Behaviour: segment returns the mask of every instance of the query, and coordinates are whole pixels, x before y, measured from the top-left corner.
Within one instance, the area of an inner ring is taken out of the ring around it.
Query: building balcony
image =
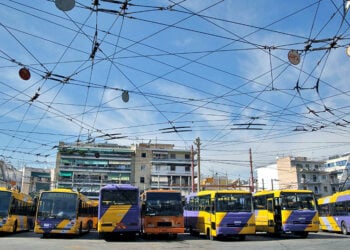
[[[162,171],[151,171],[151,175],[154,176],[159,176],[157,175],[162,176],[190,176],[192,175],[191,171],[176,171],[164,170]],[[195,171],[194,174],[195,178],[197,175],[197,174]]]
[[[97,171],[103,173],[113,172],[117,172],[124,171],[131,172],[131,167],[112,167],[108,166],[104,167],[96,166],[88,166],[70,165],[61,165],[60,164],[59,169],[64,171],[83,172],[93,172]]]
[[[151,161],[152,164],[163,164],[167,165],[169,164],[184,165],[189,165],[189,167],[192,163],[191,160],[187,159],[172,159],[166,158],[168,159],[160,158],[153,158]],[[194,162],[194,165],[196,165],[196,162]]]

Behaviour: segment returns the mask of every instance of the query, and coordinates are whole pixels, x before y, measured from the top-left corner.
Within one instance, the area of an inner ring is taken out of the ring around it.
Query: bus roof
[[[191,197],[195,196],[206,195],[211,194],[209,195],[222,194],[251,194],[251,192],[246,190],[234,190],[225,189],[221,190],[208,190],[200,191],[196,193],[191,193],[186,197]]]
[[[350,190],[346,190],[346,191],[337,192],[332,195],[327,196],[319,198],[318,201],[318,203],[319,205],[331,203],[348,200],[350,200]]]
[[[146,190],[143,192],[148,193],[181,193],[181,192],[177,190],[173,190],[159,189],[149,189],[151,190]]]
[[[291,189],[281,189],[279,190],[265,190],[259,191],[253,194],[255,196],[263,195],[274,194],[279,196],[282,193],[309,193],[313,194],[313,191],[309,190],[305,190]]]
[[[22,193],[20,192],[16,189],[9,189],[4,187],[0,187],[0,192],[8,192],[12,194],[16,199],[24,200],[28,202],[32,202],[32,197],[28,194]]]
[[[134,186],[133,186],[130,184],[108,184],[104,186],[100,189],[103,190],[118,190],[116,189],[125,190],[138,190],[138,187]]]

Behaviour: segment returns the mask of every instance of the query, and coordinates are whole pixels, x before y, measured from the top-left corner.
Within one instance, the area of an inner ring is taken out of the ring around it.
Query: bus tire
[[[93,221],[92,223],[92,221],[88,221],[88,226],[87,224],[88,229],[87,227],[87,233],[89,233],[92,228]]]
[[[341,230],[344,235],[347,235],[349,233],[347,227],[346,223],[345,222],[344,220],[341,225]]]
[[[82,235],[83,231],[82,221],[81,223],[80,221],[79,231],[79,235]]]
[[[11,232],[16,233],[17,232],[17,228],[18,224],[17,226],[17,220],[16,220],[13,226],[13,231]]]
[[[246,235],[239,235],[238,238],[238,240],[243,241],[246,239]]]
[[[207,238],[211,240],[214,240],[214,238],[211,232],[210,228],[207,228]]]

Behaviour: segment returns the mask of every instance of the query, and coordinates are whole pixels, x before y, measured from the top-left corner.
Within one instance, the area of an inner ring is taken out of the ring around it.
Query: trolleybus
[[[85,232],[89,232],[93,225],[93,206],[90,200],[85,196],[79,192],[68,189],[63,189],[59,188],[51,191],[44,191],[40,193],[35,223],[34,232],[39,234],[43,234],[43,238],[53,234],[75,235],[79,235]]]
[[[256,221],[256,228],[257,232],[264,232],[278,236],[285,233],[291,233],[306,238],[310,232],[319,232],[319,220],[315,197],[313,192],[309,190],[270,190],[268,191],[260,191],[254,194],[255,217]]]
[[[142,205],[142,235],[146,237],[153,235],[165,235],[170,236],[176,238],[178,234],[184,233],[184,227],[183,204],[181,194],[181,192],[173,190],[147,190],[141,195]]]
[[[350,190],[338,192],[330,196],[323,197],[318,199],[319,210],[320,216],[320,229],[324,231],[336,232],[340,232],[344,234],[349,234],[350,230]]]
[[[191,194],[186,197],[186,201],[184,214],[185,218],[185,228],[193,235],[205,234],[211,240],[218,238],[236,237],[241,240],[245,239],[246,235],[250,235],[255,234],[255,222],[252,198],[251,192],[239,190],[209,190]]]
[[[141,210],[139,192],[138,188],[128,184],[108,184],[100,189],[98,212],[98,232],[99,238],[110,238],[116,236],[131,237],[133,238],[140,233],[141,227]]]
[[[11,233],[21,231],[25,231],[33,229],[34,224],[35,210],[35,203],[31,197],[27,194],[21,193],[16,190],[7,189],[7,188],[0,187],[0,232]]]

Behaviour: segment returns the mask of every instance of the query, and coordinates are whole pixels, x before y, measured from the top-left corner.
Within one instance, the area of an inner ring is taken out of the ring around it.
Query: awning
[[[46,178],[50,178],[50,173],[40,172],[33,172],[32,170],[31,175],[31,177],[35,177]]]
[[[59,176],[64,177],[71,177],[72,176],[72,172],[64,171],[60,171]]]
[[[118,180],[129,181],[130,179],[130,174],[126,173],[110,173],[112,174],[108,174],[108,180]]]

